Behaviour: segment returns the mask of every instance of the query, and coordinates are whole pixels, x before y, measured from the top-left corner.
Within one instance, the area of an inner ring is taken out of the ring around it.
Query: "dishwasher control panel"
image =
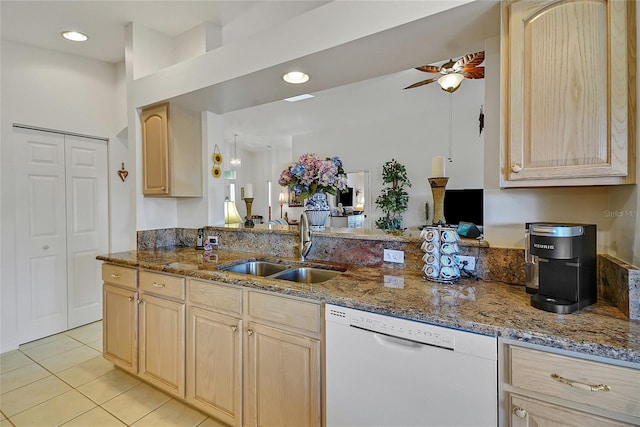
[[[344,309],[334,306],[326,306],[330,309],[326,310],[326,320],[347,325],[353,327],[407,340],[448,349],[455,350],[455,336],[445,328],[425,324],[413,321],[375,314],[358,310]]]

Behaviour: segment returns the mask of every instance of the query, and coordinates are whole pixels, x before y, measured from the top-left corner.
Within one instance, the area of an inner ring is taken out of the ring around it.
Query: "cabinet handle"
[[[163,283],[159,283],[153,282],[152,285],[154,287],[159,288],[163,288],[167,285]]]
[[[117,273],[111,273],[111,278],[116,279],[122,278],[121,277],[121,275]]]
[[[252,336],[254,332],[252,329],[248,329],[247,332],[248,336]]]
[[[514,173],[520,173],[522,170],[522,168],[520,164],[518,163],[513,163],[511,166],[511,171]]]
[[[556,374],[551,374],[551,378],[556,381],[581,390],[594,392],[601,391],[610,391],[611,389],[609,386],[604,384],[592,385],[576,381],[564,378]]]
[[[231,327],[231,328],[234,333],[237,332],[238,328],[238,327],[234,325],[234,326]]]
[[[527,415],[527,414],[526,410],[520,407],[514,407],[513,409],[513,413],[514,413],[516,417],[521,418],[521,419],[526,417]]]

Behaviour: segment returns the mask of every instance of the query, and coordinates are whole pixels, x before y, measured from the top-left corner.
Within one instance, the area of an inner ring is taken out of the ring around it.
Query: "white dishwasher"
[[[409,427],[418,426],[496,426],[498,409],[497,394],[497,338],[327,304],[325,308],[326,332],[326,427],[385,426]]]

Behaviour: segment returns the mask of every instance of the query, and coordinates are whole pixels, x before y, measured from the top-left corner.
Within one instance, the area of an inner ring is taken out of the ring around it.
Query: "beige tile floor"
[[[102,321],[91,324],[22,345],[19,349],[0,355],[0,427],[21,426],[73,426],[77,427],[98,426],[137,426],[224,427],[219,422],[116,368],[102,357]]]

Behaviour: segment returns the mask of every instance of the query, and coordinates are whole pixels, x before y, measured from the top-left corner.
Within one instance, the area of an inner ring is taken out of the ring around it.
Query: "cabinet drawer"
[[[141,271],[139,280],[140,288],[144,292],[157,295],[181,300],[185,300],[185,281],[184,277],[174,276],[146,271]]]
[[[136,289],[137,285],[137,269],[124,267],[112,264],[103,264],[102,269],[102,281],[114,284],[133,289]]]
[[[640,401],[638,397],[640,389],[640,370],[606,364],[533,350],[515,346],[510,346],[511,382],[513,386],[591,406],[609,411],[640,418]]]
[[[320,304],[297,300],[290,298],[270,295],[258,292],[249,291],[248,294],[248,310],[249,314],[252,318],[265,320],[271,323],[287,326],[315,334],[319,334],[321,330],[321,309]]]
[[[214,282],[189,279],[188,283],[189,289],[189,303],[196,305],[205,306],[212,309],[240,317],[242,314],[242,290],[224,285],[218,284]]]

